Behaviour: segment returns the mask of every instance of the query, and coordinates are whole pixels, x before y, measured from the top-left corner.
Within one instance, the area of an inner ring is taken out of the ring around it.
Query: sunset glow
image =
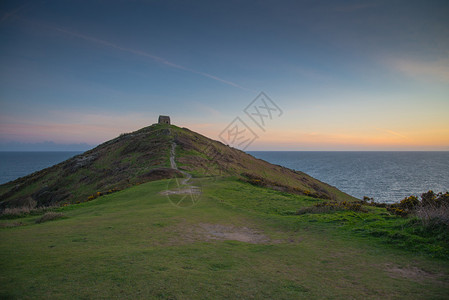
[[[6,0],[0,7],[1,20],[0,71],[0,150],[13,148],[16,143],[34,144],[49,141],[59,144],[75,144],[84,143],[95,146],[124,132],[130,132],[155,123],[159,114],[171,115],[174,125],[189,128],[214,139],[236,117],[245,118],[245,108],[262,90],[282,108],[283,116],[270,121],[264,132],[248,119],[244,119],[259,137],[247,150],[449,150],[449,20],[449,5],[445,2],[404,2],[373,1],[368,4],[328,1],[317,3],[288,1],[282,2],[213,3],[208,1],[162,3],[113,1],[106,7],[100,2],[90,3],[88,8],[75,1],[34,3]]]

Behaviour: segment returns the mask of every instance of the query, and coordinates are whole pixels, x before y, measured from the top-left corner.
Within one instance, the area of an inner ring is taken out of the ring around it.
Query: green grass
[[[445,259],[449,260],[449,233],[446,228],[438,228],[441,232],[426,230],[417,219],[403,218],[389,213],[383,208],[364,206],[368,212],[356,212],[348,210],[340,210],[328,213],[311,213],[299,215],[294,214],[300,208],[309,207],[322,201],[321,200],[304,196],[293,195],[258,187],[230,179],[226,179],[216,183],[212,195],[218,200],[231,206],[251,212],[262,213],[271,218],[280,220],[288,226],[295,226],[308,227],[311,223],[315,227],[325,228],[329,230],[337,230],[341,234],[349,234],[361,238],[367,238],[371,243],[373,236],[376,244],[382,243],[417,254]]]
[[[209,179],[201,180],[204,193],[196,206],[178,208],[158,193],[167,187],[168,182],[164,180],[143,184],[84,203],[58,209],[65,217],[40,224],[35,223],[39,216],[0,220],[1,225],[19,223],[24,225],[0,229],[0,298],[41,299],[75,298],[214,299],[264,298],[275,299],[396,299],[445,299],[449,288],[449,266],[448,259],[432,257],[432,253],[421,249],[418,254],[412,249],[405,250],[393,243],[384,243],[384,236],[369,233],[372,229],[414,235],[401,227],[406,225],[408,220],[389,217],[377,208],[365,215],[341,212],[327,214],[291,215],[297,209],[314,205],[318,200],[303,196],[291,195],[253,186],[233,179]],[[200,229],[203,223],[241,229],[246,227],[263,234],[271,240],[260,244],[232,240],[209,239]]]

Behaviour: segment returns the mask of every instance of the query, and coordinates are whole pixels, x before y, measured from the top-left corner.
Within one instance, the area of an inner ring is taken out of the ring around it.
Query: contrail
[[[170,62],[165,59],[151,54],[143,51],[133,49],[120,46],[107,41],[74,32],[64,29],[56,27],[51,27],[60,32],[61,32],[92,42],[107,46],[123,51],[131,53],[137,55],[150,58],[155,61],[171,67],[187,71],[227,84],[241,89],[248,90],[248,89],[230,81],[225,80],[213,75],[203,72],[192,69]]]
[[[121,46],[107,41],[83,34],[71,31],[58,27],[33,21],[28,20],[14,15],[16,18],[26,22],[38,24],[39,25],[74,37],[105,46],[118,50],[140,56],[152,59],[154,61],[165,65],[169,67],[179,69],[205,77],[240,89],[248,91],[252,91],[252,90],[241,86],[235,83],[221,78],[208,73],[199,71],[177,64],[171,62],[161,57],[156,56],[150,53]],[[13,15],[11,13],[9,16]]]

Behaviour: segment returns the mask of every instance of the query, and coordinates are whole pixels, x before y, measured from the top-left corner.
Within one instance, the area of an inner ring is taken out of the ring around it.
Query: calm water
[[[51,166],[61,162],[82,152],[74,152],[64,151],[62,152],[0,152],[0,184],[5,183],[23,176],[25,176],[34,172]]]
[[[320,180],[335,186],[341,190],[356,197],[361,198],[366,195],[380,202],[396,202],[412,194],[420,194],[431,189],[436,192],[446,192],[449,188],[449,152],[314,152],[295,152],[273,151],[268,152],[256,151],[248,152],[258,158],[293,169],[302,171]]]

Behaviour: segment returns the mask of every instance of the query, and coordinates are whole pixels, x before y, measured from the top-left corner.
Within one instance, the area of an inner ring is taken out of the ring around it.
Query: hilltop
[[[268,163],[239,150],[230,147],[185,128],[181,128],[174,125],[154,124],[131,133],[123,134],[92,149],[56,165],[0,186],[0,208],[15,207],[36,207],[60,205],[83,202],[100,194],[106,194],[150,181],[184,176],[180,171],[170,167],[170,148],[175,144],[176,159],[179,169],[198,177],[233,176],[254,184],[294,194],[309,195],[316,198],[338,200],[353,200],[354,198],[304,173]]]

